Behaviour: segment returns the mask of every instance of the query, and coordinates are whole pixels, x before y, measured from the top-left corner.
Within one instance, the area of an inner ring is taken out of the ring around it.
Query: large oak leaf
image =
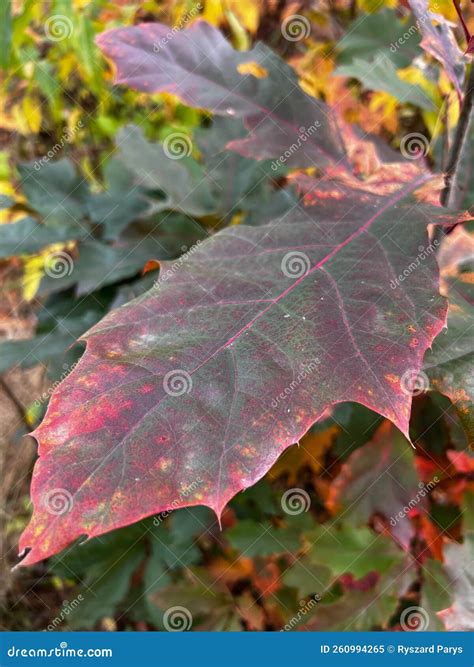
[[[416,192],[426,176],[398,189],[378,187],[378,195],[351,178],[315,182],[310,206],[299,206],[282,218],[258,227],[237,226],[225,229],[194,248],[177,263],[163,262],[158,282],[151,291],[109,314],[86,334],[87,349],[76,368],[54,392],[45,419],[34,434],[41,447],[32,482],[33,518],[21,539],[21,549],[32,548],[21,564],[31,564],[56,552],[81,535],[95,536],[164,510],[201,504],[210,506],[219,515],[230,498],[262,477],[286,448],[297,441],[333,403],[356,400],[391,420],[407,436],[412,397],[403,378],[420,370],[425,352],[445,324],[446,305],[439,293],[436,259],[430,254],[396,284],[422,246],[428,245],[427,222],[448,219],[453,225],[456,216],[417,199]]]

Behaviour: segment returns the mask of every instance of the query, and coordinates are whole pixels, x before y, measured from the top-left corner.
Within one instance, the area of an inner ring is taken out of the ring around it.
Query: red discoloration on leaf
[[[54,395],[44,421],[34,434],[41,446],[32,485],[35,513],[21,540],[21,548],[33,547],[22,563],[33,563],[58,551],[82,534],[98,535],[151,514],[176,507],[207,504],[219,515],[231,497],[261,478],[286,448],[297,441],[333,403],[356,400],[391,420],[407,435],[411,398],[400,382],[404,372],[420,370],[425,351],[445,323],[445,302],[439,295],[436,259],[430,255],[395,291],[389,285],[426,241],[426,209],[411,196],[417,182],[388,197],[350,188],[344,181],[317,185],[331,191],[337,186],[346,196],[342,199],[323,199],[315,207],[294,210],[289,219],[254,228],[242,226],[223,230],[199,246],[179,270],[143,296],[114,311],[86,334],[87,350],[77,366]],[[51,515],[43,500],[49,489],[64,488],[73,498],[71,509],[63,515]],[[410,325],[416,327],[419,345],[410,348]],[[292,256],[305,263],[299,275],[292,263]],[[177,305],[185,294],[186,306]],[[174,384],[173,373],[181,375]]]

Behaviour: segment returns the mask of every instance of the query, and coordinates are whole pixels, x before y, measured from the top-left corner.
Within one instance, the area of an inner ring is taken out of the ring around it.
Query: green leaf
[[[385,55],[381,55],[375,61],[371,62],[358,58],[354,58],[351,64],[340,66],[335,70],[335,74],[358,79],[366,89],[376,91],[385,91],[394,97],[402,103],[410,103],[423,109],[432,111],[436,108],[433,102],[425,93],[420,86],[407,83],[399,78],[395,67],[391,60]]]
[[[446,608],[450,603],[449,581],[444,570],[443,564],[438,561],[431,559],[427,559],[422,566],[422,584],[421,607],[427,615],[428,621],[423,627],[423,630],[430,631],[440,631],[444,629],[443,624],[437,615],[439,611]]]
[[[49,245],[85,238],[88,234],[87,227],[78,224],[71,219],[62,221],[50,220],[45,224],[41,224],[31,217],[25,217],[17,222],[0,225],[0,257],[8,257],[34,253]]]
[[[201,166],[190,155],[192,147],[191,139],[182,133],[170,135],[164,145],[147,142],[141,129],[134,126],[128,126],[119,131],[117,137],[118,155],[125,165],[134,175],[136,184],[148,189],[164,191],[165,199],[155,204],[155,210],[172,209],[196,216],[206,215],[214,211],[214,200]],[[174,154],[180,155],[182,151],[182,157],[175,159]]]
[[[408,514],[412,508],[423,510],[426,506],[425,496],[429,493],[420,482],[416,472],[413,450],[409,443],[397,429],[384,425],[371,442],[364,445],[352,453],[331,485],[330,498],[331,503],[342,508],[345,521],[350,521],[359,525],[366,524],[375,512],[383,515],[389,524],[392,533],[400,544],[408,551],[414,531]]]
[[[133,176],[123,163],[117,160],[109,160],[104,169],[104,176],[107,188],[105,192],[91,195],[87,204],[88,212],[92,221],[97,224],[103,225],[104,231],[103,237],[108,240],[114,240],[118,238],[123,230],[132,222],[143,216],[150,208],[151,204],[145,197],[142,188],[135,186],[133,182]]]
[[[336,406],[332,416],[325,424],[333,423],[341,428],[341,432],[336,438],[334,449],[335,453],[342,459],[346,459],[351,453],[369,441],[383,421],[381,417],[361,404],[351,403],[344,403]]]
[[[421,54],[419,32],[416,25],[400,21],[395,10],[389,8],[385,8],[378,12],[371,14],[362,14],[349,25],[346,33],[338,43],[337,47],[339,51],[338,62],[342,64],[349,64],[355,59],[361,59],[368,60],[384,54],[392,61],[397,68],[403,68],[411,64],[415,57]]]
[[[298,597],[302,598],[307,596],[316,594],[320,595],[332,584],[333,580],[330,568],[325,565],[315,565],[310,559],[305,556],[297,560],[285,573],[283,577],[284,584],[297,590]]]
[[[470,446],[474,446],[474,337],[473,333],[474,323],[474,307],[468,298],[474,294],[472,285],[463,285],[467,299],[458,288],[450,289],[449,296],[448,325],[446,330],[442,331],[435,340],[431,349],[426,354],[423,367],[429,379],[431,388],[436,390],[445,395],[451,400],[458,414]]]
[[[313,564],[329,566],[335,576],[351,573],[355,578],[360,578],[373,571],[384,572],[404,560],[403,552],[388,538],[382,535],[377,535],[367,527],[355,528],[350,526],[324,525],[305,533],[305,538],[310,544],[307,554]]]
[[[12,13],[11,0],[3,0],[0,3],[0,67],[5,70],[7,69],[10,63],[11,56],[12,36]]]
[[[378,580],[376,584],[367,590],[363,588],[354,588],[345,591],[339,599],[331,603],[325,603],[324,599],[313,610],[312,617],[304,628],[313,631],[364,631],[387,628],[391,618],[398,608],[399,598],[405,594],[415,575],[415,568],[409,568],[405,562],[394,565]]]
[[[240,521],[234,526],[225,532],[225,536],[229,541],[232,547],[239,551],[244,557],[265,556],[284,553],[293,553],[301,549],[301,530],[312,523],[310,518],[305,515],[289,518],[285,527],[277,529],[269,521],[257,522],[249,519]]]
[[[72,162],[66,158],[54,161],[43,162],[39,161],[21,164],[18,168],[21,187],[31,206],[38,212],[44,216],[58,219],[66,222],[79,224],[79,220],[87,213],[87,201],[89,194],[89,187],[84,178],[78,174]]]

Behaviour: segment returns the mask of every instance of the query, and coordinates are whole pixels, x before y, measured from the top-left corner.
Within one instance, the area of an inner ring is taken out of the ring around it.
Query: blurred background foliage
[[[28,486],[35,449],[31,438],[19,439],[40,421],[53,387],[69,372],[82,349],[73,343],[109,310],[152,286],[156,274],[142,272],[149,259],[178,258],[194,244],[225,224],[257,224],[291,207],[297,196],[285,179],[287,171],[230,154],[215,160],[215,148],[239,133],[239,127],[187,108],[171,95],[145,95],[111,84],[112,73],[93,42],[104,29],[146,21],[161,21],[180,29],[201,17],[222,29],[235,48],[244,50],[260,39],[279,52],[298,71],[303,89],[337,107],[341,116],[397,149],[406,133],[420,133],[429,139],[428,164],[441,170],[459,114],[459,98],[442,66],[421,50],[418,29],[395,51],[389,49],[413,23],[407,4],[396,0],[341,0],[316,2],[279,0],[174,0],[131,2],[124,0],[14,0],[0,5],[0,340],[1,483],[2,581],[0,585],[1,626],[10,629],[162,629],[164,610],[180,604],[193,614],[193,629],[399,629],[405,608],[422,607],[430,630],[445,627],[435,612],[448,608],[467,610],[465,566],[469,542],[460,537],[474,526],[473,465],[458,418],[448,401],[435,393],[416,398],[412,424],[416,453],[388,424],[360,405],[341,405],[277,462],[265,479],[233,500],[223,517],[223,531],[205,507],[175,511],[168,517],[155,517],[73,548],[44,564],[11,573],[19,533],[29,518]],[[287,41],[281,33],[282,22],[294,13],[305,17],[312,30],[303,40]],[[163,144],[177,139],[190,147],[187,157],[164,168]],[[449,278],[470,289],[472,266],[467,262]],[[452,22],[458,19],[450,1],[439,0],[431,5]],[[418,500],[405,517],[390,522],[415,496]],[[376,72],[370,63],[384,54],[382,71]],[[470,187],[466,204],[474,201],[472,179],[466,166]],[[289,510],[285,494],[292,490],[294,504]],[[379,460],[390,461],[388,469],[379,467]],[[363,489],[372,490],[356,503]],[[186,187],[191,195],[181,202]]]

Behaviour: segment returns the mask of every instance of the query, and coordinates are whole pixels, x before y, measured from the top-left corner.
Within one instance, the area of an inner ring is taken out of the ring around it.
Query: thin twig
[[[443,206],[456,208],[460,205],[459,196],[461,191],[458,185],[460,171],[462,168],[462,160],[468,140],[469,129],[472,118],[472,112],[474,100],[474,64],[471,64],[470,73],[466,85],[459,121],[457,125],[453,144],[448,159],[445,175],[445,187],[441,195],[440,201]]]

